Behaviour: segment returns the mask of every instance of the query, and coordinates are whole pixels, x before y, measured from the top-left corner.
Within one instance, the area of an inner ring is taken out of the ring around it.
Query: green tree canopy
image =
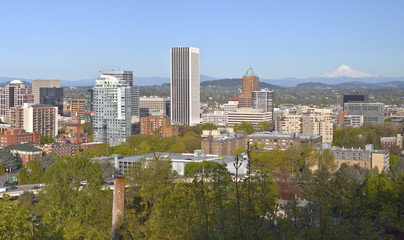
[[[234,129],[236,131],[244,131],[248,134],[252,134],[254,132],[254,128],[253,124],[245,122],[241,122],[243,123],[239,123],[235,124]]]

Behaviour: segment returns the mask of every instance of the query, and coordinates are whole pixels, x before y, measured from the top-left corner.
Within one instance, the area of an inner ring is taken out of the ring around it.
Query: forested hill
[[[242,79],[240,78],[231,78],[227,79],[224,79],[207,81],[201,82],[201,86],[204,87],[226,87],[230,88],[235,87],[242,87]],[[281,87],[263,82],[260,81],[259,84],[260,84],[260,88],[277,89],[282,89],[282,87]]]

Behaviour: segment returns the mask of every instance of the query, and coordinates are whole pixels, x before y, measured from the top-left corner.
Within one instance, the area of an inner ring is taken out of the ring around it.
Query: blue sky
[[[332,71],[344,63],[360,71],[383,76],[404,76],[404,1],[399,0],[385,1],[359,0],[351,1],[300,1],[281,0],[275,1],[154,1],[150,0],[146,1],[70,1],[20,0],[18,1],[3,1],[0,6],[0,76],[7,77],[36,78],[56,78],[68,80],[76,80],[94,78],[98,76],[98,71],[104,69],[118,69],[133,70],[135,76],[152,76],[169,77],[170,57],[170,46],[191,46],[200,48],[201,74],[217,77],[241,77],[251,65],[260,78],[311,77]]]

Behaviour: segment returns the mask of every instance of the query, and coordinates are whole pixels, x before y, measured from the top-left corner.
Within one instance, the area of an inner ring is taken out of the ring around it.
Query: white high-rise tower
[[[174,124],[178,124],[195,125],[200,123],[200,76],[199,53],[199,49],[190,47],[173,47],[171,50],[171,119]]]
[[[131,134],[131,87],[128,82],[121,78],[109,75],[101,75],[96,81],[93,94],[94,113],[93,125],[94,123],[94,141],[107,143],[113,146],[119,145],[121,142],[125,142],[127,137]]]
[[[102,75],[106,75],[115,77],[119,79],[123,80],[128,83],[131,89],[131,114],[132,116],[131,121],[132,123],[139,122],[140,113],[139,106],[139,86],[137,86],[133,85],[133,71],[113,70],[104,70],[99,72]]]

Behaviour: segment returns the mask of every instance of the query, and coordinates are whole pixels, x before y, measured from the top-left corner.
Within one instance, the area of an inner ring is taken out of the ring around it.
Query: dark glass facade
[[[40,88],[40,104],[44,104],[58,107],[58,114],[63,114],[63,88]]]

